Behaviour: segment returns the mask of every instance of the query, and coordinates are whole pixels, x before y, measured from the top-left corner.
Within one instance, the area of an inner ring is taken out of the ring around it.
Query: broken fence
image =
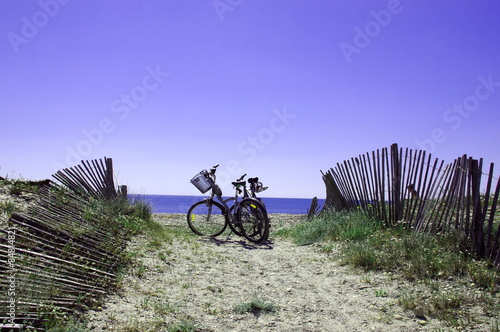
[[[398,144],[393,144],[390,149],[384,148],[352,158],[336,165],[326,172],[322,172],[327,194],[324,210],[332,209],[339,210],[361,209],[370,213],[391,227],[403,221],[416,232],[426,232],[431,234],[444,233],[452,230],[463,232],[478,256],[490,258],[496,265],[500,266],[500,219],[497,210],[500,182],[493,174],[494,165],[490,163],[487,173],[483,173],[483,159],[474,159],[465,155],[456,159],[453,163],[447,164],[437,159],[433,159],[426,151],[398,148]]]

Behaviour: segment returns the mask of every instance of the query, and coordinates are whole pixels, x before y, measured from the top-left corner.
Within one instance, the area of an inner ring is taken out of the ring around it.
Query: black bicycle
[[[232,183],[235,188],[235,196],[224,200],[222,197],[222,192],[220,188],[216,183],[216,170],[219,165],[216,165],[211,168],[210,172],[203,170],[192,179],[191,183],[197,187],[203,194],[211,190],[209,197],[192,205],[187,214],[187,221],[191,230],[198,235],[215,237],[223,233],[228,225],[235,234],[243,236],[252,242],[257,243],[267,241],[269,234],[269,220],[267,211],[263,203],[255,194],[258,190],[258,178],[252,178],[251,188],[249,193],[246,186],[245,175],[236,181]],[[233,202],[231,207],[227,204]],[[262,192],[262,184],[260,183]],[[257,179],[254,184],[254,179]],[[239,195],[243,193],[242,197]]]
[[[246,183],[242,180],[247,176],[244,174],[233,184],[238,183],[243,183],[239,185],[235,185],[235,188],[237,191],[235,196],[227,198],[223,201],[229,205],[232,204],[229,211],[234,212],[235,205],[233,204],[236,199],[237,201],[238,194],[243,194],[243,198],[251,197],[256,199],[260,201],[265,208],[264,201],[256,195],[256,194],[265,190],[268,188],[263,186],[258,177],[248,179],[248,183],[250,184],[250,190],[247,189]],[[235,227],[231,229],[235,234],[240,236],[244,236],[241,231],[239,227]],[[269,228],[271,225],[269,222]]]

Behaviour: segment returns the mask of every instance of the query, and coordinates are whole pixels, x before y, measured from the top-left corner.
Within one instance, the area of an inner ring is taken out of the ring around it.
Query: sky
[[[500,2],[496,0],[475,1],[393,0],[386,1],[336,0],[166,0],[135,1],[101,0],[1,0],[0,8],[0,176],[34,180],[50,178],[58,170],[79,164],[81,160],[112,158],[117,184],[128,186],[128,192],[140,194],[201,195],[189,180],[201,171],[219,163],[218,181],[226,195],[232,191],[230,183],[245,173],[250,177],[258,176],[269,189],[260,196],[267,197],[325,198],[326,194],[321,174],[344,160],[397,143],[400,147],[425,150],[435,158],[449,162],[465,154],[497,165],[495,175],[499,175],[500,42]]]

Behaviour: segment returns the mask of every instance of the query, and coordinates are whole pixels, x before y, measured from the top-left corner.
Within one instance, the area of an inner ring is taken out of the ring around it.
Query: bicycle
[[[259,177],[249,178],[248,182],[250,185],[250,192],[247,188],[246,185],[236,186],[235,187],[239,194],[243,193],[243,198],[250,197],[254,198],[260,201],[265,208],[264,202],[261,198],[257,197],[256,193],[261,192],[267,189],[269,187],[264,187],[260,181],[259,183]],[[241,236],[245,236],[239,231],[238,227],[234,227],[232,230],[236,235]],[[235,200],[237,196],[236,194],[235,197],[230,197],[224,200],[227,204],[228,203]],[[239,178],[236,182],[241,181],[246,177],[246,173]],[[232,212],[234,205],[229,208]],[[243,186],[243,190],[240,189],[241,186]],[[269,222],[269,228],[271,225]]]
[[[257,197],[251,197],[252,193],[248,193],[246,186],[246,181],[243,180],[244,176],[232,183],[236,190],[235,196],[225,200],[222,197],[222,191],[216,183],[216,170],[219,165],[214,165],[209,172],[204,170],[191,179],[191,183],[200,190],[203,194],[211,190],[209,197],[192,205],[188,211],[187,216],[187,221],[190,228],[195,234],[214,237],[223,233],[229,224],[230,229],[236,234],[242,235],[251,242],[257,243],[267,241],[269,234],[269,220],[267,211],[263,203]],[[230,200],[234,200],[233,206],[229,208],[228,203]],[[243,192],[243,197],[238,196]],[[243,191],[239,188],[243,187]]]

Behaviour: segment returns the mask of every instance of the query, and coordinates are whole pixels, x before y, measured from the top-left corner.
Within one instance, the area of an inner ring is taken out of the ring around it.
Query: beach
[[[198,331],[416,331],[431,331],[444,327],[438,320],[423,320],[395,305],[396,300],[407,289],[419,287],[385,273],[372,272],[368,273],[342,265],[333,256],[337,251],[335,246],[326,250],[320,245],[296,246],[287,239],[271,236],[270,241],[262,245],[256,245],[232,234],[218,237],[214,239],[199,237],[190,234],[183,214],[155,214],[154,218],[178,235],[167,240],[163,243],[154,243],[144,235],[133,238],[127,249],[128,253],[136,258],[138,262],[123,278],[118,292],[106,297],[101,306],[86,315],[92,331],[121,331],[132,327],[142,331],[160,331],[167,326],[192,323],[196,325]],[[306,215],[292,215],[281,214],[270,216],[273,228],[295,223],[305,219]],[[256,300],[269,305],[272,311],[241,312],[235,309]]]

